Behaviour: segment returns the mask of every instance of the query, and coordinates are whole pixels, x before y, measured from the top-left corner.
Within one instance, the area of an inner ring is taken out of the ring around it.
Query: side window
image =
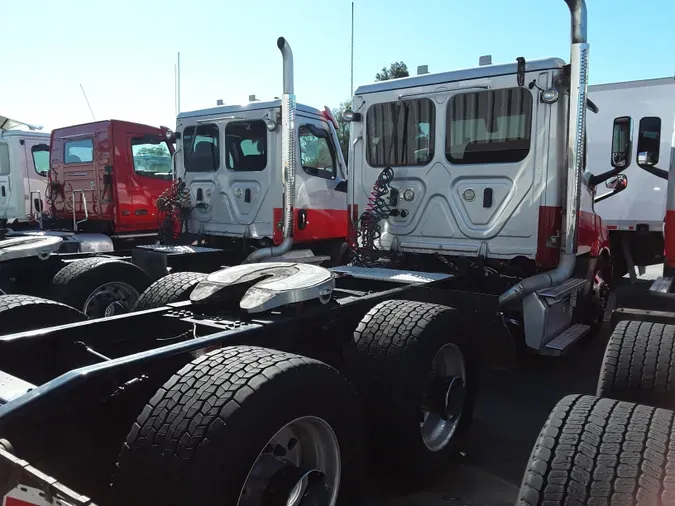
[[[185,128],[182,136],[183,140],[184,164],[187,171],[196,172],[205,172],[217,170],[220,166],[219,135],[219,128],[214,124],[204,124],[196,127],[192,126]]]
[[[31,151],[35,169],[36,173],[42,176],[47,176],[49,170],[50,158],[49,146],[44,144],[39,144],[31,147]]]
[[[172,179],[172,156],[166,141],[161,140],[154,136],[132,138],[131,143],[131,147],[134,169],[136,173],[142,176],[154,177],[162,179]]]
[[[10,170],[9,149],[8,144],[4,143],[5,142],[0,142],[0,175],[10,175]]]
[[[93,139],[77,139],[79,140],[67,141],[64,144],[64,163],[68,164],[81,163],[89,163],[93,162]]]
[[[453,164],[515,163],[521,161],[529,154],[530,146],[533,102],[531,93],[523,88],[506,89],[465,93],[454,96],[448,105],[446,121],[446,159]]]
[[[433,102],[428,98],[376,104],[369,108],[366,118],[367,146],[366,156],[368,164],[372,167],[401,166],[422,166],[427,164],[434,158],[435,140],[435,107]]]
[[[228,123],[225,130],[225,138],[227,155],[226,162],[227,168],[234,171],[261,171],[265,169],[267,165],[267,130],[265,124],[262,120],[254,120],[249,122],[237,121]]]
[[[335,151],[334,147],[330,141],[329,132],[313,125],[303,125],[299,127],[299,139],[301,164],[304,172],[310,175],[328,179],[335,179],[337,167]]]

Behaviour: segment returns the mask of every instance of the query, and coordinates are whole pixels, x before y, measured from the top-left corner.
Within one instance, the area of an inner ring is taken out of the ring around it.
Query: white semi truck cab
[[[292,161],[295,165],[294,192],[287,189],[288,175],[281,167],[282,141],[282,99],[268,101],[256,101],[243,105],[229,105],[178,114],[176,127],[177,149],[175,160],[176,176],[184,182],[184,196],[189,198],[189,209],[184,217],[187,231],[209,245],[244,253],[245,257],[257,250],[252,260],[291,254],[280,246],[284,240],[284,200],[290,193],[294,225],[292,250],[301,250],[313,257],[329,257],[335,262],[340,259],[346,250],[347,223],[346,168],[336,133],[337,123],[328,109],[321,110],[298,103],[292,128],[295,141]]]
[[[0,222],[8,225],[17,224],[22,224],[39,221],[44,204],[47,185],[49,166],[49,151],[50,133],[38,131],[43,127],[29,124],[6,117],[0,116]]]

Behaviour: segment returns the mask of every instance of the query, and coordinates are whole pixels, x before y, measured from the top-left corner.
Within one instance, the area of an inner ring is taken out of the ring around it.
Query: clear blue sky
[[[294,51],[298,100],[309,105],[334,107],[350,96],[350,0],[191,0],[185,1],[111,0],[0,0],[3,29],[0,82],[0,114],[43,124],[48,129],[92,120],[79,86],[83,85],[97,119],[115,118],[174,127],[174,67],[177,51],[181,51],[181,107],[182,111],[210,107],[221,97],[227,103],[244,103],[250,93],[266,99],[281,94],[281,58],[275,43],[278,36],[287,37]],[[523,55],[528,59],[555,55],[569,60],[569,15],[563,0],[355,0],[355,85],[372,81],[376,72],[393,61],[404,61],[413,73],[420,64],[428,64],[431,72],[475,66],[480,55],[492,54],[494,63],[510,62]],[[675,3],[670,0],[589,0],[589,37],[591,45],[591,83],[671,76],[675,73]]]

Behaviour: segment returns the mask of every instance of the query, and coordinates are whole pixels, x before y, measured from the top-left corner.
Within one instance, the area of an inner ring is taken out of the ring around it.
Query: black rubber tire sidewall
[[[137,266],[127,261],[109,258],[87,258],[70,263],[60,270],[53,278],[49,290],[50,298],[82,310],[87,299],[97,288],[106,283],[114,281],[120,281],[126,283],[135,289],[140,296],[151,283],[149,276]]]
[[[14,294],[0,296],[0,334],[4,335],[71,323],[87,320],[83,313],[76,309],[61,303],[33,296]]]
[[[455,309],[421,302],[399,301],[387,301],[378,305],[368,314],[373,315],[388,308],[394,311],[403,309],[409,312],[405,320],[408,330],[400,333],[410,340],[415,332],[417,342],[399,354],[393,353],[397,347],[393,334],[397,329],[391,315],[383,315],[383,334],[370,344],[370,353],[359,346],[357,335],[366,332],[363,321],[355,333],[356,345],[346,349],[346,371],[363,400],[363,408],[368,420],[369,463],[378,478],[396,476],[402,489],[426,485],[440,478],[446,471],[452,457],[456,455],[472,421],[476,390],[473,355]],[[457,345],[463,355],[467,378],[466,400],[463,413],[453,438],[445,448],[436,452],[428,450],[421,439],[419,413],[422,393],[436,352],[444,345],[450,343]],[[441,310],[421,329],[412,330],[420,316],[432,306]],[[376,315],[365,325],[372,325]]]
[[[207,277],[208,274],[192,272],[180,272],[170,274],[152,283],[140,296],[132,311],[140,311],[160,307],[170,303],[188,300],[190,294],[194,288],[199,282]]]
[[[125,505],[190,506],[197,504],[236,504],[250,466],[255,460],[272,436],[287,423],[301,416],[319,416],[331,424],[341,446],[342,476],[340,491],[341,504],[354,504],[353,495],[361,492],[359,486],[362,466],[360,429],[361,425],[355,394],[345,379],[329,366],[304,357],[253,347],[238,346],[215,351],[201,357],[181,370],[155,395],[134,425],[120,456],[119,471],[113,482],[114,499]],[[249,359],[256,354],[258,367],[266,374],[256,374]],[[191,389],[196,379],[202,387],[201,394]],[[217,380],[208,385],[207,375],[213,375]],[[186,443],[196,449],[192,451],[186,448]]]

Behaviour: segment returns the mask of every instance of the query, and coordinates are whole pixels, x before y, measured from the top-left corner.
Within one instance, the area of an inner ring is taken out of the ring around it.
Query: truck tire
[[[401,485],[418,487],[437,480],[447,469],[451,457],[458,453],[457,443],[464,435],[471,421],[475,395],[475,384],[469,364],[469,353],[466,335],[462,332],[456,309],[429,303],[400,300],[390,300],[378,304],[365,315],[354,333],[354,345],[348,347],[345,354],[347,375],[354,383],[363,401],[363,409],[369,421],[368,433],[370,468],[382,471],[385,476],[396,476]],[[440,428],[435,437],[432,427]]]
[[[658,323],[624,320],[617,324],[608,342],[602,363],[596,394],[600,397],[606,397],[671,409],[675,409],[675,326]]]
[[[60,303],[34,296],[10,294],[11,295],[0,295],[0,333],[3,335],[32,330],[50,326],[62,325],[86,320],[87,316],[74,308]]]
[[[307,470],[322,469],[329,486],[311,492],[330,491],[331,497],[320,497],[306,503],[334,506],[339,489],[340,504],[354,504],[352,494],[362,492],[358,485],[362,465],[360,428],[361,424],[356,396],[351,386],[339,372],[322,362],[292,354],[258,347],[232,346],[203,355],[187,365],[166,382],[145,407],[132,428],[120,453],[117,472],[113,479],[113,503],[131,506],[150,504],[180,506],[203,504],[239,505],[240,494],[246,494],[254,505],[267,504],[256,495],[274,483],[285,499],[301,475],[295,465],[282,469],[281,456]],[[270,504],[287,504],[278,497],[266,497]],[[321,478],[314,473],[309,481],[316,484]]]
[[[177,272],[161,278],[150,285],[139,297],[133,309],[135,311],[140,311],[164,306],[169,303],[187,300],[194,287],[202,280],[206,278],[208,274],[192,272]]]
[[[548,505],[642,504],[654,506],[675,504],[675,454],[669,450],[669,443],[675,436],[672,411],[592,396],[571,395],[562,399],[554,408],[539,435],[529,459],[516,504],[525,506]]]
[[[97,318],[130,312],[142,292],[149,286],[151,281],[148,275],[141,269],[130,262],[108,257],[92,257],[71,262],[60,270],[53,278],[49,290],[50,298],[77,308],[90,318]]]

